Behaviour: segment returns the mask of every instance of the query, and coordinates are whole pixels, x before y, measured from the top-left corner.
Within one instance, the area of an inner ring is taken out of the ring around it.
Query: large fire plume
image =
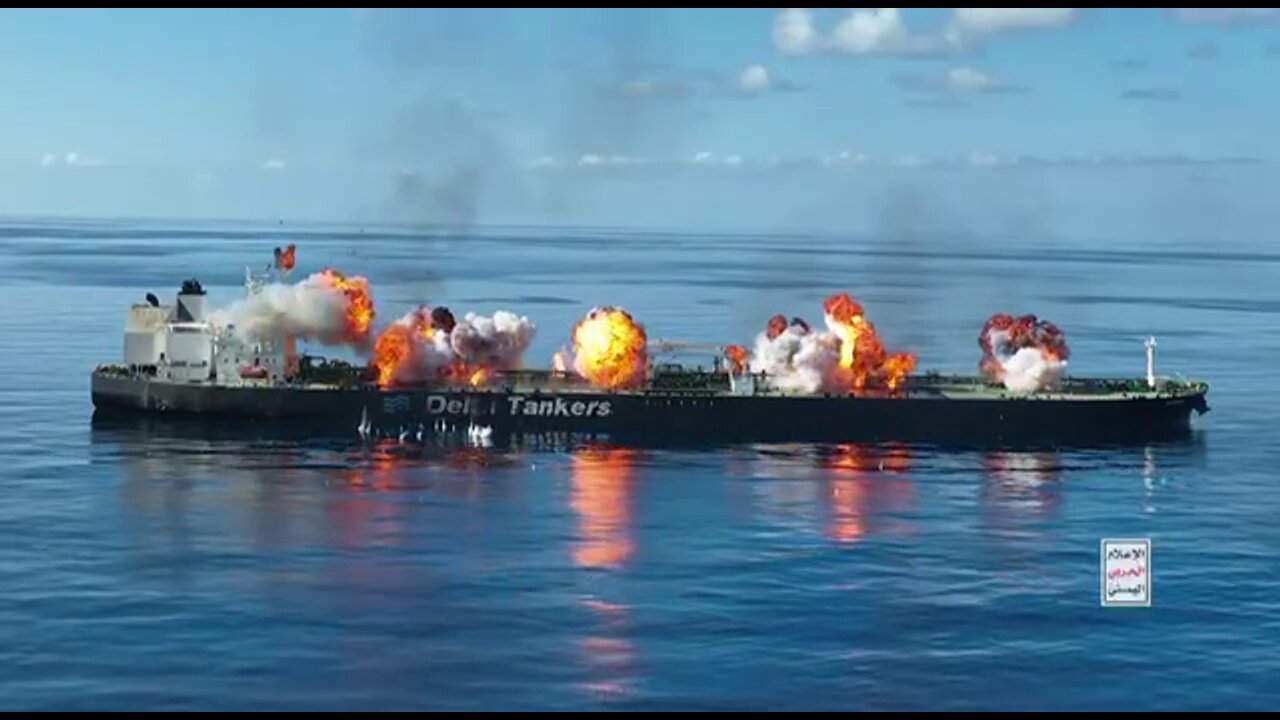
[[[621,308],[606,306],[594,308],[575,325],[572,331],[573,350],[572,361],[563,351],[557,354],[553,362],[555,369],[565,372],[570,368],[597,386],[613,389],[635,387],[644,381],[648,368],[647,337],[644,329],[631,315]]]
[[[916,365],[916,355],[905,352],[887,353],[871,321],[866,320],[862,307],[845,292],[828,297],[823,305],[828,331],[815,331],[801,318],[793,318],[789,323],[781,313],[770,319],[764,332],[757,336],[750,365],[752,372],[768,374],[780,388],[805,392],[841,392],[897,388]]]
[[[896,388],[915,367],[917,358],[913,353],[903,352],[887,353],[872,323],[866,320],[862,307],[846,293],[839,293],[828,298],[824,303],[826,321],[830,329],[841,337],[840,367],[851,372],[852,388],[856,390],[868,387],[879,387]]]
[[[440,381],[482,385],[492,377],[493,372],[519,368],[523,354],[532,341],[536,328],[528,318],[501,310],[490,316],[469,313],[459,322],[448,308],[420,306],[384,329],[376,339],[371,365],[376,369],[379,383],[384,386],[406,383]]]
[[[218,325],[235,327],[236,331],[251,340],[272,340],[284,335],[331,345],[346,344],[359,348],[367,348],[369,332],[375,313],[367,279],[359,276],[346,276],[334,269],[325,269],[293,284],[273,283],[263,286],[259,291],[212,314],[211,320]]]
[[[1008,389],[1017,392],[1031,392],[1057,387],[1070,355],[1064,334],[1056,325],[1030,314],[1017,317],[1003,313],[997,313],[988,318],[977,339],[984,354],[979,364],[980,371],[990,380],[1003,383]]]

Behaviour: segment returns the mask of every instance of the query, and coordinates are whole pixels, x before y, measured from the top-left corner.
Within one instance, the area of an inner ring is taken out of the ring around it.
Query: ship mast
[[[1154,389],[1156,386],[1154,371],[1154,360],[1155,348],[1157,344],[1154,336],[1149,336],[1145,342],[1147,367],[1147,383],[1150,388]]]

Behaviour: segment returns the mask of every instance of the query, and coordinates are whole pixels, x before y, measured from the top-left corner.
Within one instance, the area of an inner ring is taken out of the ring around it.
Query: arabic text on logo
[[[1102,539],[1100,548],[1101,604],[1105,607],[1149,607],[1151,603],[1151,539]]]

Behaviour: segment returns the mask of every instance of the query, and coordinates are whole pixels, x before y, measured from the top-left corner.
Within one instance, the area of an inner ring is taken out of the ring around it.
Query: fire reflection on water
[[[629,631],[629,606],[610,602],[594,597],[586,597],[581,602],[582,606],[591,611],[591,623],[593,630],[580,639],[577,644],[587,676],[578,686],[585,692],[596,696],[615,697],[632,694],[637,670],[636,648],[627,635]]]
[[[572,560],[578,567],[596,570],[617,570],[624,566],[634,553],[632,503],[635,481],[636,450],[594,445],[574,449],[570,459],[571,484],[569,504],[576,517],[577,527],[571,549]],[[579,601],[590,613],[589,630],[576,642],[586,677],[577,685],[587,695],[608,698],[632,694],[637,663],[635,646],[629,638],[629,606],[607,600],[594,593]]]
[[[588,446],[574,451],[571,460],[571,507],[578,517],[578,529],[573,551],[574,562],[581,567],[598,568],[619,568],[628,560],[634,551],[634,543],[631,533],[630,495],[633,489],[634,469],[637,451],[631,449]]]
[[[859,542],[871,533],[905,534],[911,531],[910,521],[905,515],[914,510],[917,489],[909,476],[911,465],[911,449],[899,444],[874,445],[845,443],[831,446],[780,446],[762,447],[742,464],[731,463],[731,471],[750,476],[755,508],[774,527],[804,533],[816,531],[842,544]]]
[[[829,488],[830,518],[827,529],[827,536],[844,543],[856,542],[866,536],[871,513],[891,513],[905,510],[914,504],[915,487],[909,482],[889,475],[905,473],[909,467],[910,457],[906,448],[901,446],[870,447],[851,444],[840,444],[826,457],[824,465],[830,472]],[[884,529],[889,531],[903,529],[886,521]]]

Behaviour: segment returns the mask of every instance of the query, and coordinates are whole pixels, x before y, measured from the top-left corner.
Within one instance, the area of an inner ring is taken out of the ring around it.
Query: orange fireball
[[[335,269],[327,268],[317,274],[336,289],[342,292],[347,300],[345,333],[343,339],[349,342],[364,342],[367,338],[375,313],[367,279],[360,276],[347,277]]]
[[[917,359],[912,352],[887,353],[873,325],[865,318],[862,307],[847,294],[842,292],[827,298],[823,305],[830,327],[841,338],[840,367],[850,371],[852,390],[883,386],[892,390],[899,386],[905,377],[915,368]]]
[[[745,348],[739,345],[732,344],[725,347],[724,353],[726,358],[730,361],[732,373],[736,375],[744,372],[747,366],[748,352]]]
[[[374,349],[374,356],[371,363],[377,370],[377,383],[384,387],[390,385],[398,368],[411,357],[412,351],[414,328],[398,323],[386,327],[377,338]]]
[[[274,250],[274,262],[276,267],[284,272],[288,272],[294,268],[296,260],[296,245],[290,244],[283,250],[277,246]]]
[[[648,366],[646,331],[626,311],[615,307],[603,307],[594,309],[575,325],[572,333],[577,371],[595,385],[612,389],[636,386],[643,382]]]

